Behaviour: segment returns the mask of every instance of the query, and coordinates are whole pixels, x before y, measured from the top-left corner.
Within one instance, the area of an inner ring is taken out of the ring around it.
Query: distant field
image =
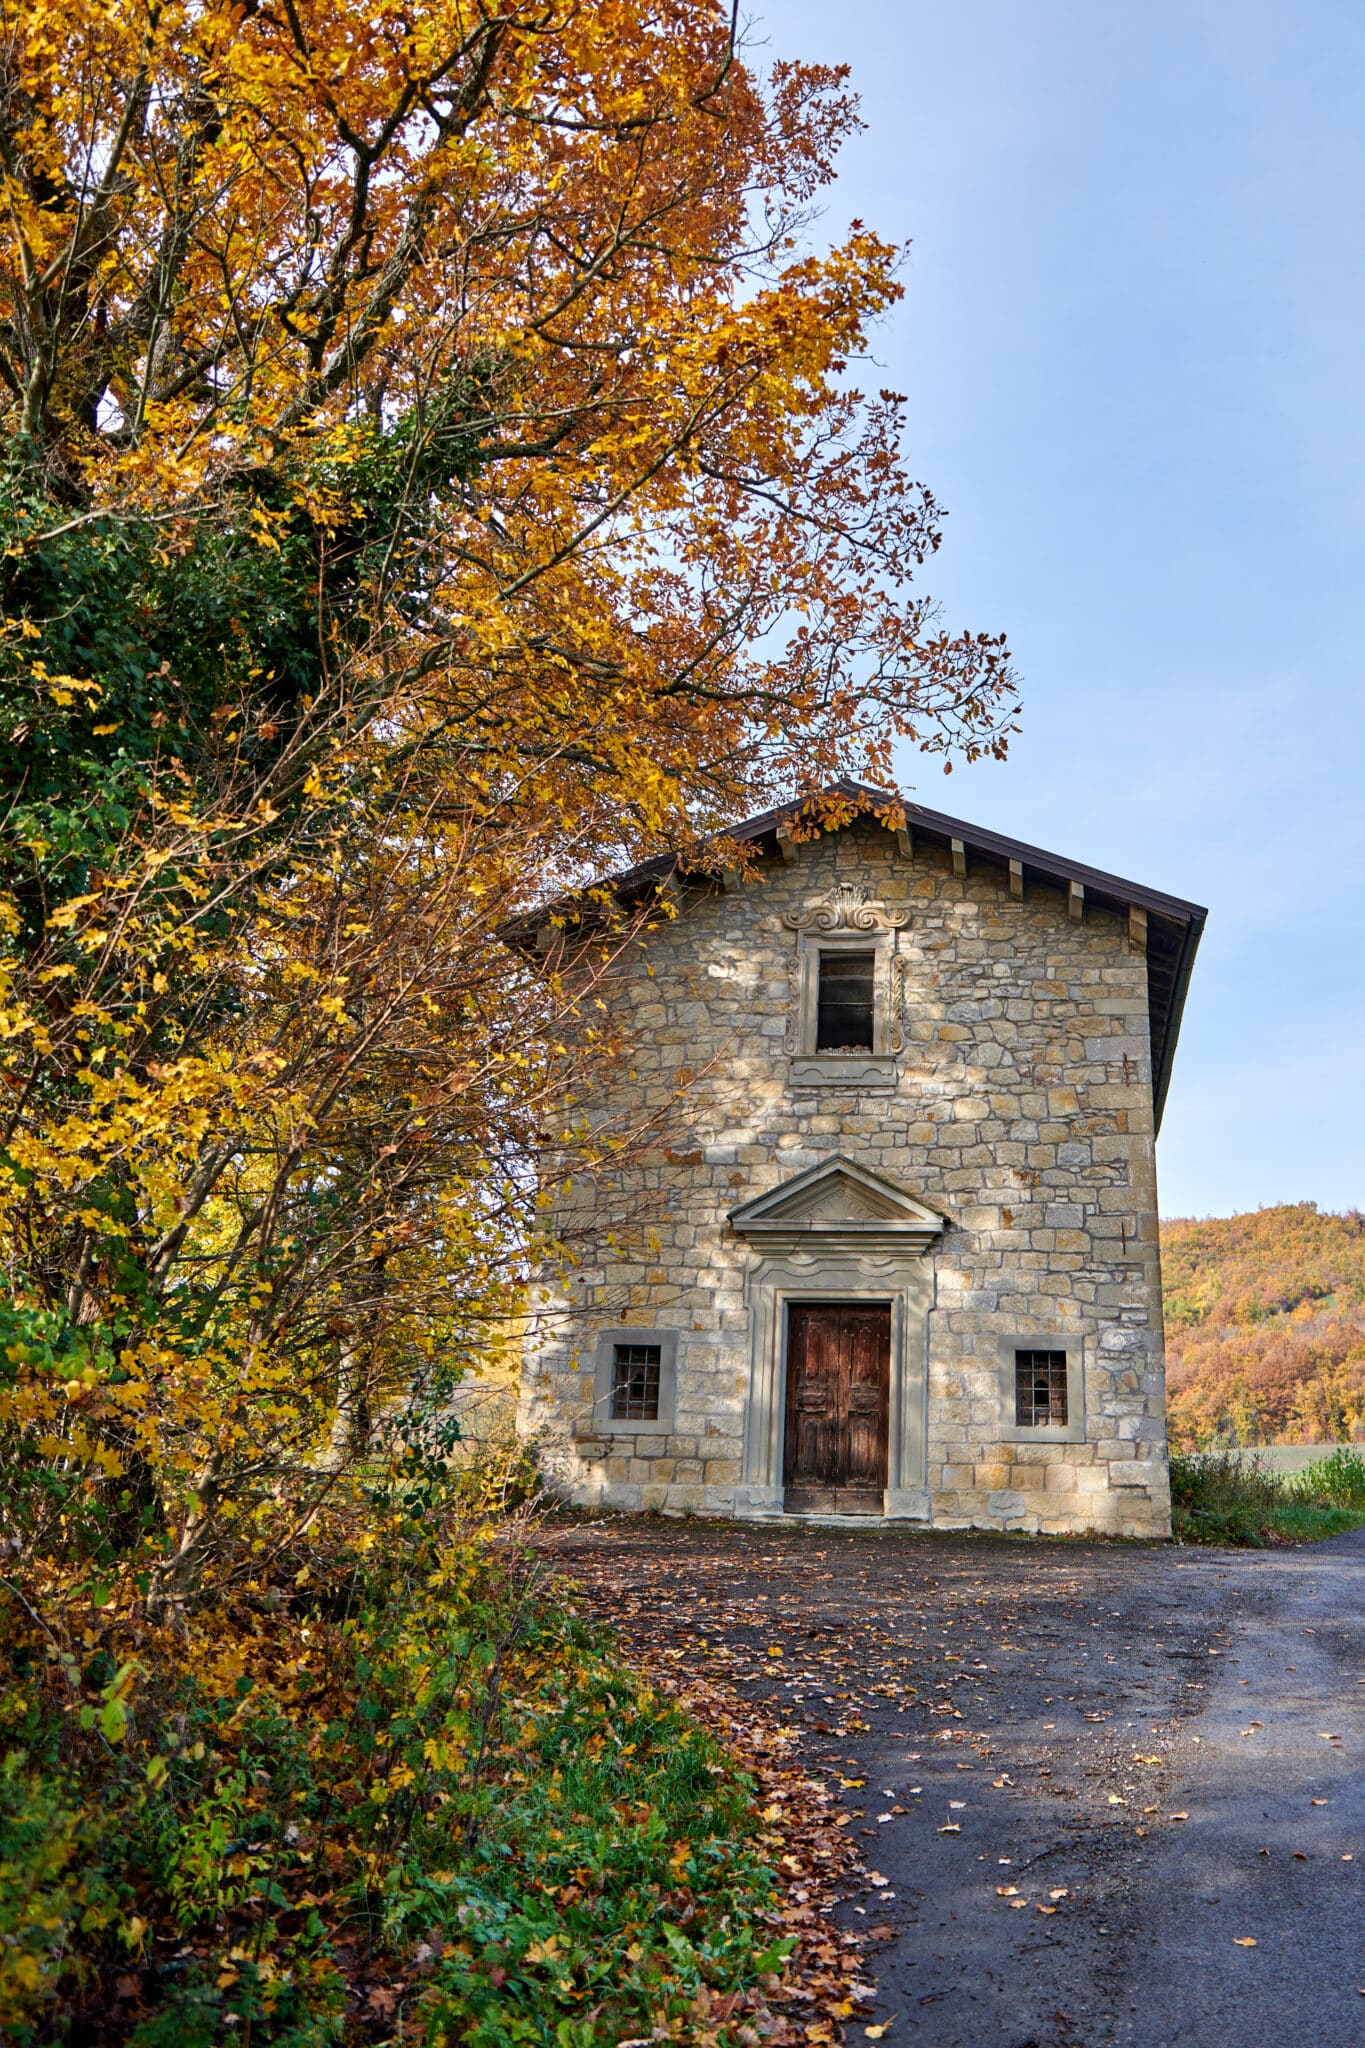
[[[1355,1211],[1337,1215],[1305,1202],[1219,1219],[1172,1219],[1161,1226],[1172,1441],[1191,1448],[1217,1443],[1277,1445],[1304,1451],[1308,1463],[1314,1443],[1331,1445],[1365,1434],[1365,1218]]]
[[[1299,1444],[1244,1447],[1235,1452],[1240,1462],[1247,1464],[1259,1463],[1266,1469],[1278,1475],[1297,1473],[1328,1457],[1338,1446],[1332,1443]]]

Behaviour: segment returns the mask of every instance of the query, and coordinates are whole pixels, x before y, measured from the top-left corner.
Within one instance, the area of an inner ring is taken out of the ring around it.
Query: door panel
[[[890,1345],[890,1305],[847,1303],[793,1303],[788,1310],[787,1398],[784,1473],[787,1507],[794,1509],[881,1513],[886,1480]]]

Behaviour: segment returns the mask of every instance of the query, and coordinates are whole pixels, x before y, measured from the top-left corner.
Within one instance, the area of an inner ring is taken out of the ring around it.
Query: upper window
[[[614,1345],[609,1419],[654,1422],[659,1421],[662,1359],[662,1348],[659,1344],[618,1342]]]
[[[872,1051],[874,1044],[875,953],[832,948],[820,950],[818,968],[816,1052]]]
[[[1017,1349],[1015,1353],[1015,1425],[1020,1428],[1057,1427],[1065,1428],[1068,1424],[1067,1351],[1050,1349]]]

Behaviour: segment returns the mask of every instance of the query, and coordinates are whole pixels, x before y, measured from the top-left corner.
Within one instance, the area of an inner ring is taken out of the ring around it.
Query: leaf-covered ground
[[[866,1869],[840,1877],[834,1924],[868,1933],[866,1969],[878,1998],[846,2019],[851,2037],[947,2048],[1146,2048],[1197,2040],[1202,2048],[1285,2048],[1311,2010],[1313,2048],[1355,2048],[1360,2038],[1359,1920],[1365,1876],[1365,1660],[1365,1535],[1292,1551],[1236,1551],[563,1516],[539,1540],[632,1654],[676,1671],[679,1688],[731,1695],[733,1721],[770,1716],[805,1781],[823,1780]]]

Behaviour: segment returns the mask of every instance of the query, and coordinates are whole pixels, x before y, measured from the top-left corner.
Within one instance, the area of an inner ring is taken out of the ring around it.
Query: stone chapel
[[[719,878],[660,859],[614,879],[622,904],[670,891],[673,909],[625,949],[607,999],[626,1026],[630,1065],[596,1113],[626,1115],[676,1101],[687,1131],[570,1200],[581,1263],[541,1286],[525,1348],[521,1418],[552,1481],[575,1503],[737,1517],[845,1517],[945,1527],[1156,1537],[1170,1534],[1155,1146],[1188,980],[1206,914],[1203,908],[912,804],[900,830],[877,821],[883,794],[845,783],[851,822],[814,834],[795,802],[736,827],[754,862]]]

